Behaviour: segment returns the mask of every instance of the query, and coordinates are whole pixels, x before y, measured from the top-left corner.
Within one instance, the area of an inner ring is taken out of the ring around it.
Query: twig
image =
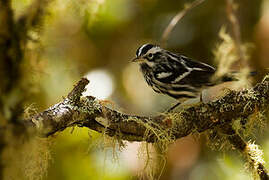
[[[89,80],[85,78],[82,78],[74,87],[72,91],[68,94],[67,98],[75,102],[79,101],[81,96],[82,96],[82,94],[85,90],[86,85],[89,84]]]
[[[252,144],[245,142],[245,140],[232,128],[231,124],[225,124],[225,125],[220,127],[221,132],[227,135],[228,135],[228,139],[231,144],[247,158],[249,162],[247,163],[250,165],[252,169],[254,169],[259,176],[261,180],[268,180],[269,178],[268,172],[267,171],[263,163],[258,160],[262,158],[263,157],[256,157],[262,155],[256,155],[257,153],[255,149],[251,148]]]
[[[228,18],[231,23],[232,27],[232,33],[236,48],[237,48],[238,56],[239,54],[239,59],[240,67],[248,67],[248,62],[247,64],[246,56],[242,48],[241,36],[240,29],[240,25],[237,18],[235,14],[235,8],[236,5],[233,0],[226,0],[227,7],[226,10]]]
[[[169,24],[164,31],[162,35],[161,42],[161,43],[163,47],[165,46],[169,36],[172,31],[178,22],[192,9],[200,4],[206,0],[196,0],[194,1],[184,9],[182,10],[175,16],[173,18],[170,22]]]

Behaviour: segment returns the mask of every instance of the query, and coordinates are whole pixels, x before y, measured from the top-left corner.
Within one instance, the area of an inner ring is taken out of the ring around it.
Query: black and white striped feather
[[[210,81],[215,72],[215,68],[207,64],[190,59],[190,58],[172,53],[157,46],[150,44],[146,44],[137,49],[136,55],[136,59],[144,59],[139,61],[141,70],[148,85],[152,87],[155,92],[165,94],[177,99],[186,98],[190,98],[197,97],[200,93],[203,88],[216,84]],[[225,82],[226,81],[231,81],[235,78],[226,78]]]

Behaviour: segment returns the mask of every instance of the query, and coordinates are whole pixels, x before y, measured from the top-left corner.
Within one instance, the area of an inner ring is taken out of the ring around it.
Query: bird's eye
[[[153,54],[151,53],[149,53],[148,56],[149,58],[153,58]]]

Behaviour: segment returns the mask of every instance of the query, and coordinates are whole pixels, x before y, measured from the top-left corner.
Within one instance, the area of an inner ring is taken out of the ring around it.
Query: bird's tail
[[[239,73],[237,72],[231,72],[229,73],[223,75],[223,76],[216,78],[212,80],[212,85],[215,85],[220,84],[226,82],[234,81],[238,81]],[[249,73],[248,77],[252,77],[257,75],[258,74],[257,71],[253,71]]]

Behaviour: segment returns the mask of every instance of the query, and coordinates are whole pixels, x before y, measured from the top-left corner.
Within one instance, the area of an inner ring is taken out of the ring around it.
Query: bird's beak
[[[136,58],[132,59],[132,62],[140,62],[144,60],[140,57],[134,57]]]

